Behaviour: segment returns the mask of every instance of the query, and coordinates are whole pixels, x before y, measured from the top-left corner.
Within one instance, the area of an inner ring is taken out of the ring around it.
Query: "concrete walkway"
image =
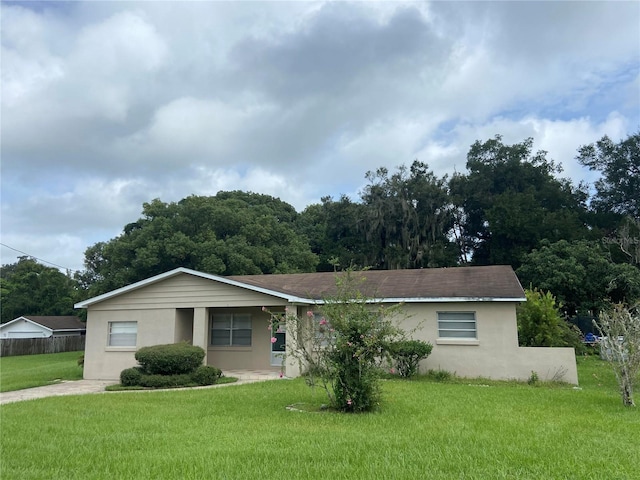
[[[63,381],[55,384],[27,389],[8,392],[0,393],[0,405],[10,403],[54,396],[90,394],[126,393],[131,391],[108,392],[104,390],[106,386],[118,383],[117,381],[111,380],[79,380],[75,381]],[[230,370],[223,372],[225,376],[238,378],[238,382],[201,387],[192,387],[197,389],[209,388],[213,388],[257,382],[262,381],[278,379],[280,374],[270,371],[248,370]],[[143,392],[153,392],[162,390],[143,390]]]

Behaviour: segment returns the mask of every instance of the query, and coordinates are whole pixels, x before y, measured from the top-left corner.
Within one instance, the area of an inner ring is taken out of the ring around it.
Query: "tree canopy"
[[[384,166],[364,175],[368,182],[361,193],[359,203],[344,195],[337,201],[325,196],[321,204],[311,205],[301,215],[303,230],[309,237],[314,250],[321,257],[320,268],[327,271],[337,264],[343,268],[355,265],[377,269],[398,269],[449,266],[455,265],[458,259],[457,248],[449,236],[453,223],[452,206],[449,198],[446,177],[438,179],[425,163],[414,161],[408,168],[402,164],[392,175]]]
[[[567,316],[599,311],[607,301],[637,301],[640,297],[640,132],[616,143],[607,137],[578,149],[577,161],[602,175],[595,184],[596,194],[590,198],[588,188],[561,177],[562,169],[542,151],[534,152],[531,137],[509,146],[499,135],[485,141],[477,141],[469,148],[465,172],[456,172],[451,178],[436,176],[426,163],[417,160],[391,171],[383,166],[365,173],[366,184],[355,200],[344,194],[337,199],[327,196],[298,213],[292,206],[272,196],[240,191],[220,192],[214,196],[190,196],[170,204],[157,199],[143,204],[141,218],[127,225],[117,237],[91,245],[85,252],[85,270],[71,279],[53,268],[40,273],[42,266],[26,259],[2,268],[3,317],[28,313],[68,312],[73,304],[68,288],[80,290],[85,299],[181,266],[221,275],[343,270],[352,266],[379,269],[420,268],[462,265],[506,264],[514,266],[523,284],[548,291],[563,303]],[[37,287],[36,277],[52,285]],[[9,274],[14,271],[23,272],[10,281]],[[59,291],[55,299],[43,292]]]
[[[596,193],[592,201],[593,206],[600,212],[613,212],[617,214],[630,216],[636,220],[640,220],[640,131],[615,144],[609,137],[605,136],[594,144],[582,146],[579,150],[578,161],[592,170],[601,172],[601,176],[595,183]]]
[[[166,203],[157,199],[143,205],[142,218],[125,226],[121,235],[107,242],[101,242],[87,249],[85,256],[86,270],[80,278],[93,296],[178,267],[186,267],[214,274],[231,275],[270,273],[287,273],[313,271],[318,261],[317,256],[311,252],[307,239],[295,231],[294,222],[298,214],[292,206],[272,196],[235,191],[219,193],[214,197],[190,196],[178,202]]]
[[[626,263],[615,263],[611,261],[611,255],[605,244],[595,241],[580,240],[571,242],[563,240],[553,243],[544,240],[541,246],[525,256],[522,264],[517,273],[523,285],[532,285],[540,289],[552,292],[563,305],[567,315],[572,316],[579,314],[593,315],[602,310],[610,302],[632,302],[640,297],[640,269]]]
[[[480,265],[493,264],[508,264],[518,268],[523,256],[534,248],[544,239],[554,242],[563,239],[568,241],[584,238],[589,234],[586,205],[587,193],[580,187],[575,187],[569,180],[556,177],[562,169],[552,161],[547,159],[545,151],[532,152],[533,139],[529,138],[519,144],[505,145],[499,135],[483,143],[478,141],[472,145],[467,157],[467,174],[455,174],[449,183],[453,200],[460,210],[461,250],[472,259],[471,263]]]
[[[454,265],[457,260],[457,255],[448,236],[453,224],[452,207],[447,191],[446,176],[441,179],[437,178],[424,162],[414,161],[409,168],[401,165],[392,176],[385,167],[367,173],[366,177],[369,182],[361,194],[365,214],[364,231],[367,243],[376,247],[368,263],[375,268],[394,269],[431,267]]]
[[[71,315],[75,314],[73,307],[77,295],[76,290],[76,282],[69,276],[62,273],[57,269],[45,266],[26,256],[21,258],[14,264],[3,265],[0,269],[0,286],[1,322],[4,323],[23,315]]]

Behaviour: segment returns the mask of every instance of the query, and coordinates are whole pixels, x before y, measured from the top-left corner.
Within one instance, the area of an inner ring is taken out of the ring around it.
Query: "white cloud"
[[[156,197],[173,202],[191,194],[214,194],[221,190],[248,190],[275,195],[299,209],[325,195],[358,194],[366,171],[422,160],[439,175],[464,170],[469,145],[501,134],[507,144],[534,137],[534,149],[544,149],[565,167],[565,174],[576,181],[594,176],[574,162],[576,149],[607,134],[619,140],[640,126],[640,5],[636,2],[310,2],[79,2],[2,4],[2,234],[47,260],[74,249],[79,260],[86,245],[111,238],[139,216],[142,203]]]
[[[235,155],[235,150],[242,139],[242,133],[249,123],[255,122],[255,118],[264,115],[266,109],[258,105],[236,106],[216,100],[198,99],[190,97],[177,99],[159,108],[155,113],[148,127],[116,142],[116,150],[119,155],[142,161],[156,163],[161,162],[174,165],[229,162]]]
[[[9,233],[3,235],[3,243],[9,247],[1,246],[0,251],[0,262],[4,265],[17,262],[19,257],[26,256],[36,258],[39,262],[51,267],[57,268],[63,271],[69,270],[74,271],[80,271],[84,268],[83,263],[83,256],[78,254],[86,249],[86,238],[79,235],[70,235],[66,234],[56,235],[45,235],[35,237],[31,235],[16,235]],[[13,249],[13,245],[18,245],[20,252]],[[21,251],[27,253],[25,256]]]

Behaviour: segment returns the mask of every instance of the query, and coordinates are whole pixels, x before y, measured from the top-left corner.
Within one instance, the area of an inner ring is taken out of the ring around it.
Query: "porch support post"
[[[193,327],[193,345],[202,347],[206,353],[202,364],[207,365],[207,325],[207,308],[202,307],[198,307],[194,308]]]
[[[301,366],[298,360],[287,354],[285,364],[285,375],[290,378],[298,377],[301,373]],[[286,351],[288,352],[296,349],[296,345],[295,340],[292,335],[286,334]],[[300,319],[302,308],[300,307],[290,305],[287,307],[289,314],[295,313]]]

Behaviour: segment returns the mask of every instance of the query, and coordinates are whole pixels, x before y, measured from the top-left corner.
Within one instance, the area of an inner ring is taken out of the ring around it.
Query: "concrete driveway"
[[[126,393],[132,391],[108,392],[104,390],[106,386],[118,383],[117,381],[111,380],[78,380],[76,381],[63,381],[55,384],[27,389],[8,392],[0,393],[0,404],[4,404],[35,399],[56,396],[89,394]],[[274,380],[279,378],[279,374],[271,371],[249,370],[230,370],[224,372],[225,376],[238,378],[238,382],[202,387],[192,387],[201,389],[206,388],[215,388],[256,382],[268,380]],[[161,390],[144,390],[144,392],[152,392]]]

